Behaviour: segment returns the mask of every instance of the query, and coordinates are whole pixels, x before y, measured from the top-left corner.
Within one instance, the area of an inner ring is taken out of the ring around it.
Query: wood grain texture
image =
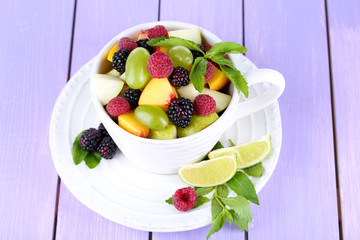
[[[153,0],[144,2],[139,0],[129,1],[107,1],[93,0],[89,1],[81,0],[77,0],[76,22],[75,26],[71,73],[72,76],[81,66],[98,54],[102,47],[117,34],[130,27],[144,22],[157,21],[158,13],[158,0]],[[61,184],[57,225],[57,229],[56,238],[69,240],[76,239],[148,239],[148,232],[135,230],[110,221],[104,218],[86,207],[74,197],[64,184]]]
[[[162,0],[161,5],[160,20],[164,21],[169,20],[188,22],[198,25],[207,29],[215,34],[224,41],[234,41],[242,44],[242,2],[237,0],[226,1],[226,4],[218,4],[219,2],[215,0],[202,1],[180,0]],[[195,230],[176,233],[153,233],[153,240],[182,239],[205,239],[211,226],[211,225]],[[231,227],[227,222],[224,227],[218,232],[213,235],[210,239],[244,239],[244,232],[237,228],[234,224]]]
[[[359,126],[360,112],[359,104],[360,98],[360,87],[359,83],[360,77],[360,19],[359,15],[360,7],[360,2],[355,0],[343,1],[338,1],[328,0],[328,13],[330,36],[330,42],[332,61],[332,72],[335,112],[337,144],[337,155],[341,203],[343,234],[344,239],[360,239],[360,230],[358,226],[360,222],[360,210],[359,206],[360,188],[360,178],[359,174],[360,164],[359,158],[360,152],[360,124]]]
[[[245,0],[245,45],[249,49],[247,56],[260,67],[274,68],[284,74],[287,86],[284,93],[279,100],[282,118],[283,130],[283,136],[282,149],[277,167],[272,177],[259,195],[261,206],[252,209],[253,215],[253,223],[249,231],[249,239],[338,239],[339,235],[333,138],[328,55],[324,1],[320,0],[298,0],[294,1],[278,0]]]
[[[0,153],[1,157],[0,170],[0,239],[51,239],[53,232],[53,224],[55,208],[57,177],[50,154],[48,130],[52,110],[57,96],[66,83],[70,43],[72,19],[74,0],[58,1],[45,1],[39,2],[15,0],[13,1],[1,1],[0,14],[0,28],[2,32],[0,40],[0,109],[1,114],[0,129],[1,134],[0,143]]]

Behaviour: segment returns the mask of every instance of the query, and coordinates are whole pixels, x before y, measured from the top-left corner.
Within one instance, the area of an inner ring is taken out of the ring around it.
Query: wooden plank
[[[276,69],[284,74],[287,85],[285,91],[279,101],[281,110],[283,129],[283,136],[282,149],[277,167],[271,179],[259,195],[261,205],[252,209],[253,213],[253,223],[249,231],[249,239],[338,239],[339,235],[333,139],[328,56],[324,0],[296,0],[292,1],[274,0],[245,1],[245,45],[249,50],[247,55],[257,66]]]
[[[93,0],[89,1],[79,0],[77,2],[76,23],[75,28],[71,72],[71,76],[85,63],[98,54],[102,47],[117,34],[130,27],[145,22],[156,21],[158,16],[158,0],[147,1],[146,4],[142,0],[124,1],[109,1],[105,2]],[[57,225],[57,231],[56,235],[57,239],[148,239],[148,232],[135,230],[110,221],[106,219],[89,209],[77,200],[70,192],[65,185],[61,184]]]
[[[358,158],[360,154],[360,126],[358,122],[360,118],[360,112],[358,104],[360,100],[359,92],[360,92],[359,78],[360,74],[360,19],[358,13],[360,10],[360,2],[355,0],[345,1],[340,2],[338,1],[328,0],[328,13],[330,37],[332,77],[335,108],[335,116],[337,143],[337,154],[339,181],[341,205],[343,234],[343,239],[360,239],[360,230],[358,227],[360,220],[360,209],[358,205],[360,189],[360,177],[358,173],[360,166]]]
[[[187,22],[195,24],[210,30],[224,41],[234,41],[242,44],[242,2],[237,0],[226,1],[226,4],[217,4],[220,2],[215,0],[208,1],[174,0],[162,0],[161,5],[160,20],[170,20]],[[174,233],[153,233],[152,239],[156,240],[179,239],[205,239],[210,228],[210,225],[196,230]],[[211,239],[244,239],[244,232],[237,228],[234,224],[231,227],[227,222],[224,227],[218,232],[213,235]]]
[[[0,129],[1,133],[0,144],[1,165],[0,170],[0,239],[52,239],[57,183],[57,174],[53,166],[48,141],[48,129],[52,110],[57,96],[66,82],[68,65],[72,19],[74,0],[60,1],[44,1],[40,2],[15,0],[13,1],[2,1],[0,9],[0,27],[2,34],[0,41],[0,94],[1,114]]]

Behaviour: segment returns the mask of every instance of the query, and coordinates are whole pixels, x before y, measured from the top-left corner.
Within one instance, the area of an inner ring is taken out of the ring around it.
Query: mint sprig
[[[202,52],[205,56],[196,58],[189,77],[195,88],[195,89],[201,93],[203,89],[205,84],[204,77],[206,73],[206,65],[210,59],[211,60],[219,65],[222,71],[233,84],[239,90],[244,94],[247,99],[248,95],[248,86],[246,81],[239,70],[235,68],[233,64],[230,60],[225,58],[226,55],[234,53],[238,54],[242,54],[248,51],[246,48],[239,44],[234,42],[221,42],[214,44],[206,54],[205,54],[195,42],[176,37],[159,37],[151,39],[146,43],[150,46],[160,46],[171,47],[180,45],[188,48],[192,50],[196,50]]]

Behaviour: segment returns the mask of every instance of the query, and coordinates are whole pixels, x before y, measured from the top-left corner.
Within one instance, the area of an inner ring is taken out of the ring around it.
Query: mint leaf
[[[207,239],[214,233],[218,231],[222,228],[226,221],[226,217],[225,212],[223,212],[219,214],[215,219],[212,225],[206,238]]]
[[[256,164],[247,168],[242,169],[247,175],[259,178],[260,177],[261,177],[264,170],[264,168],[261,162],[260,162]]]
[[[239,171],[234,175],[232,179],[231,179],[226,183],[230,188],[232,190],[238,195],[243,196],[250,201],[258,205],[259,205],[259,201],[253,184],[249,178],[243,173]]]
[[[229,142],[231,147],[236,146],[232,140],[230,139],[228,139]]]
[[[233,222],[241,229],[245,231],[248,231],[248,222],[243,219],[233,210],[229,210],[229,211],[232,215],[233,219]]]
[[[196,191],[197,197],[198,197],[206,195],[215,189],[213,188],[215,187],[198,187],[197,189],[196,187]]]
[[[242,196],[236,196],[238,197],[226,198],[222,198],[221,196],[221,201],[235,211],[235,213],[239,215],[240,218],[246,220],[244,221],[251,222],[252,220],[252,218],[250,209],[250,205],[247,199]]]
[[[226,198],[228,196],[229,192],[228,187],[225,185],[220,185],[216,187],[216,194],[221,197]]]
[[[248,87],[247,83],[241,73],[237,69],[233,68],[229,68],[224,65],[220,65],[221,70],[224,72],[224,73],[234,85],[237,89],[238,89],[244,94],[247,99],[248,96]]]
[[[212,151],[215,150],[219,149],[224,148],[224,147],[220,141],[218,141],[213,148]]]
[[[227,54],[234,53],[239,53],[241,54],[247,52],[247,49],[241,45],[237,43],[233,42],[221,42],[214,44],[208,52],[206,53],[205,58],[212,58],[216,57],[218,58],[223,57]]]
[[[77,165],[83,161],[86,157],[88,153],[88,151],[84,150],[81,146],[79,140],[84,131],[80,132],[75,139],[72,147],[73,159],[74,164]]]
[[[229,211],[231,210],[229,210],[225,212],[227,218],[230,225],[231,225],[234,220],[233,218],[233,214]]]
[[[171,200],[173,200],[173,196],[169,198],[170,199],[165,200],[165,202],[171,205],[173,205],[173,201]]]
[[[206,197],[200,196],[197,198],[197,201],[193,208],[194,209],[198,207],[199,207],[205,203],[210,201],[210,199]]]
[[[195,50],[202,52],[204,55],[204,53],[196,43],[190,40],[186,40],[181,38],[170,36],[172,37],[160,37],[151,39],[146,43],[150,46],[162,46],[166,47],[181,46],[187,47],[188,49]]]
[[[212,58],[211,60],[220,65],[224,65],[231,68],[236,68],[232,65],[234,64],[231,62],[232,61],[223,57],[220,58]]]
[[[216,220],[214,219],[223,211],[223,207],[219,202],[217,199],[218,198],[213,198],[211,202],[211,206],[212,220]]]
[[[85,161],[86,165],[91,169],[95,168],[100,162],[101,158],[100,153],[98,151],[94,151],[92,152],[91,152],[86,156]]]
[[[202,57],[197,57],[194,63],[189,76],[190,80],[195,88],[195,89],[201,93],[203,89],[205,84],[205,80],[204,77],[206,74],[206,68],[208,61]]]

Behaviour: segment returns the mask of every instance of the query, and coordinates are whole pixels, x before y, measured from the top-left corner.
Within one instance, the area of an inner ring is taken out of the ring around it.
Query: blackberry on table
[[[95,151],[100,142],[102,138],[102,135],[100,131],[94,128],[90,128],[84,132],[81,136],[79,140],[82,148],[87,151]]]
[[[147,40],[148,41],[150,40],[146,38],[145,39],[141,39],[136,42],[138,47],[142,47],[148,50],[151,55],[154,52],[153,47],[152,47],[147,44]]]
[[[126,49],[121,49],[114,53],[112,65],[113,65],[114,69],[121,73],[125,72],[125,67],[126,61],[130,53],[130,50]]]
[[[202,57],[205,55],[201,52],[196,50],[190,50],[193,56],[193,58],[194,62],[196,58],[198,57]],[[202,51],[206,54],[206,49],[205,51],[204,45],[198,44],[198,45]]]
[[[175,87],[179,87],[188,85],[190,81],[189,76],[189,71],[181,67],[175,67],[171,75],[169,76],[169,80],[171,84]]]
[[[102,158],[108,159],[112,159],[114,156],[116,152],[117,148],[117,146],[113,140],[110,136],[105,136],[99,145],[97,149],[99,152]]]
[[[136,108],[138,106],[138,102],[141,94],[141,90],[139,89],[134,89],[130,88],[125,91],[124,90],[124,95],[123,97],[130,103],[131,107],[132,108]]]
[[[169,107],[168,116],[170,120],[175,126],[184,128],[188,126],[189,125],[192,118],[193,106],[193,104],[190,99],[182,98],[174,98],[171,102]]]
[[[108,136],[109,136],[109,135],[106,129],[103,124],[104,123],[100,123],[99,127],[98,128],[98,129],[101,133],[103,137]]]

